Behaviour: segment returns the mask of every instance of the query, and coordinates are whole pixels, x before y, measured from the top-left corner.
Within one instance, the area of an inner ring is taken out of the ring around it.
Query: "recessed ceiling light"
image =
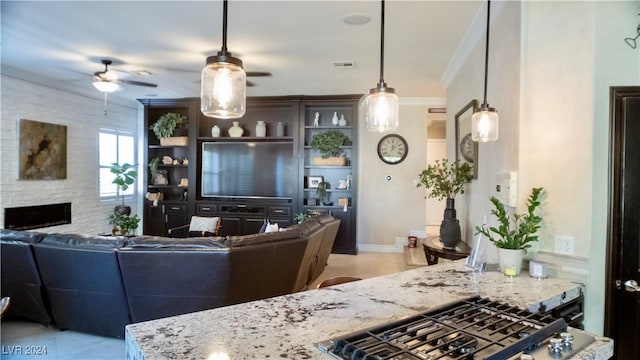
[[[353,13],[355,14],[349,14],[344,17],[343,20],[346,24],[353,25],[362,25],[367,23],[370,22],[371,18],[369,15],[357,13]]]

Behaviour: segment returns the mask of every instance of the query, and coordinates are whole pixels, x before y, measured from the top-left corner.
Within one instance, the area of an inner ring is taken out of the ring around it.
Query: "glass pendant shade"
[[[396,130],[398,126],[399,100],[393,88],[388,88],[379,86],[371,90],[365,100],[366,112],[365,122],[368,130],[374,132],[383,132]]]
[[[471,133],[473,141],[480,142],[485,142],[496,141],[499,136],[499,116],[497,112],[494,108],[483,106],[481,109],[473,114],[471,119],[472,125]]]
[[[226,119],[240,118],[245,114],[246,106],[246,74],[242,67],[242,63],[238,64],[230,61],[216,61],[222,56],[214,56],[207,59],[207,64],[202,71],[201,84],[201,111],[205,116]]]
[[[93,86],[100,91],[110,93],[115,91],[119,89],[119,85],[117,83],[109,81],[93,81]]]

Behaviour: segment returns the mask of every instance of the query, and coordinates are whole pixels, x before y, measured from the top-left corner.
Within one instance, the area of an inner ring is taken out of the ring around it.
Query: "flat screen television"
[[[289,142],[203,142],[201,152],[202,165],[201,172],[201,197],[267,197],[292,198],[294,194],[294,173],[293,144]]]

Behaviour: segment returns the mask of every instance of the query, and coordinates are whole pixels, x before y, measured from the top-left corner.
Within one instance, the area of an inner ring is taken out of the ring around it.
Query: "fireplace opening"
[[[4,225],[6,229],[19,230],[27,230],[53,226],[71,223],[71,203],[60,203],[56,204],[52,204],[9,208],[5,208],[4,219]]]

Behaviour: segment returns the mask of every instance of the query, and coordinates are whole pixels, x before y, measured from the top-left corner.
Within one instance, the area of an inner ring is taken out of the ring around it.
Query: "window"
[[[111,164],[115,162],[121,164],[126,163],[135,164],[135,141],[133,133],[129,132],[109,129],[100,129],[99,134],[99,190],[100,198],[104,200],[115,199],[118,195],[118,188],[112,182],[115,176],[110,171]],[[135,186],[131,186],[122,194],[129,197],[135,193]]]

